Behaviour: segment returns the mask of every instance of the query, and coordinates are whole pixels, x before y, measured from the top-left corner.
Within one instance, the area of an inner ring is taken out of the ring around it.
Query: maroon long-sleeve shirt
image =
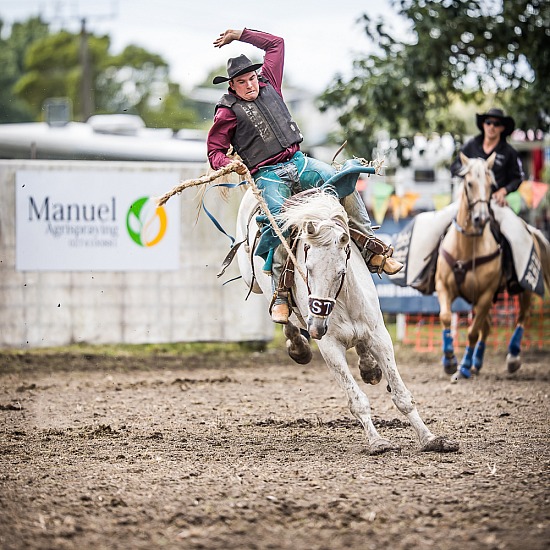
[[[239,41],[249,43],[265,51],[264,61],[261,71],[262,76],[270,83],[282,98],[282,90],[281,92],[284,66],[284,39],[264,32],[244,29]],[[230,108],[221,107],[216,110],[213,125],[209,132],[207,140],[207,154],[211,166],[215,171],[230,163],[232,159],[226,156],[237,126],[237,117]],[[259,164],[252,172],[256,171],[260,166],[271,165],[289,160],[295,152],[299,151],[299,144],[294,144],[285,150]],[[266,86],[264,82],[259,82],[260,87]],[[227,92],[234,94],[230,87]]]

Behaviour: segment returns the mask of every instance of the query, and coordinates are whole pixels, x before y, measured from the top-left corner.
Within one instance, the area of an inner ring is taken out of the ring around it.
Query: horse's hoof
[[[379,455],[391,451],[400,451],[400,446],[392,443],[388,440],[384,438],[379,438],[369,445],[369,455]]]
[[[445,453],[456,452],[459,450],[459,446],[458,442],[448,439],[442,436],[436,436],[423,446],[421,449],[422,452],[434,452]]]
[[[289,353],[289,356],[297,363],[303,365],[309,364],[311,362],[313,355],[310,349],[308,352],[303,354],[296,354],[294,355]]]
[[[451,365],[444,364],[444,372],[449,375],[455,374],[457,370],[457,364]]]
[[[381,381],[382,377],[382,370],[378,365],[372,368],[366,368],[360,369],[360,373],[361,377],[364,382],[372,385],[376,385]]]
[[[464,376],[463,372],[461,370],[457,370],[451,377],[450,382],[452,383],[456,383],[460,380],[463,379],[467,379],[470,377],[468,376]]]
[[[515,356],[510,354],[507,354],[506,360],[508,372],[513,373],[517,371],[521,366],[521,359],[520,355]]]
[[[455,355],[450,356],[444,355],[442,358],[442,363],[444,368],[444,372],[449,375],[454,374],[457,370],[457,360]]]
[[[304,365],[310,363],[312,359],[313,355],[311,349],[307,340],[303,335],[299,335],[302,341],[303,348],[299,350],[294,346],[290,340],[287,340],[286,345],[288,354],[296,363]]]

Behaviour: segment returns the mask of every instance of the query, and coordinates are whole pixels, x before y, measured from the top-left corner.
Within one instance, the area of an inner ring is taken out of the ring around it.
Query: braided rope
[[[181,183],[160,197],[155,199],[157,206],[162,206],[173,196],[181,193],[188,188],[209,183],[220,177],[236,171],[238,167],[242,167],[241,161],[233,161],[220,169],[196,179],[187,180]],[[245,174],[245,178],[259,204],[261,209],[269,220],[275,233],[279,238],[299,274],[306,283],[307,277],[299,265],[295,256],[290,246],[269,209],[260,191],[257,187],[248,169]]]
[[[162,206],[173,196],[177,194],[181,194],[182,191],[191,187],[209,183],[220,177],[235,171],[237,167],[243,165],[238,161],[233,161],[233,162],[210,174],[204,175],[197,179],[192,179],[182,182],[171,190],[160,197],[156,199],[157,206]]]

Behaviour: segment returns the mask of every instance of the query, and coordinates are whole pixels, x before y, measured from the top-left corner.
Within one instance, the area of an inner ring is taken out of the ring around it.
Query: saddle
[[[518,294],[524,290],[519,284],[513,261],[511,249],[508,242],[501,232],[500,229],[493,216],[490,217],[490,228],[494,238],[498,244],[498,248],[493,253],[464,262],[460,260],[456,260],[452,255],[441,246],[441,241],[437,249],[433,252],[429,262],[423,272],[430,268],[430,273],[433,269],[433,288],[432,293],[435,289],[435,266],[438,255],[440,253],[452,269],[458,289],[462,285],[465,279],[467,272],[473,269],[474,265],[479,266],[491,261],[502,254],[501,263],[505,278],[506,288],[509,294]]]

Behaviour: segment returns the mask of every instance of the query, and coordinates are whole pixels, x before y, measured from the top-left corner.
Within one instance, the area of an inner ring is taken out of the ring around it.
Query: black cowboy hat
[[[227,67],[228,77],[222,76],[216,76],[213,80],[213,84],[219,84],[230,80],[236,77],[246,73],[258,70],[264,63],[253,63],[246,55],[241,55],[235,58],[230,58],[227,63]]]
[[[500,136],[505,137],[509,135],[514,131],[515,127],[515,122],[513,118],[504,114],[503,110],[496,108],[491,108],[486,113],[480,114],[476,114],[476,120],[477,126],[483,133],[483,124],[486,118],[495,118],[500,120],[503,124],[505,128]]]

